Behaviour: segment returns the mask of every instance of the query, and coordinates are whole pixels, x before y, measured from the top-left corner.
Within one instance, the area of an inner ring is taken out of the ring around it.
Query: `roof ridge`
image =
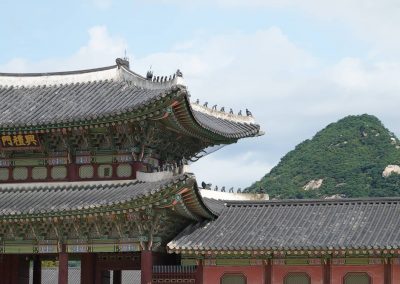
[[[0,73],[0,86],[5,87],[21,87],[30,88],[46,86],[56,86],[80,83],[85,83],[110,80],[119,81],[119,70],[117,65],[112,66],[104,67],[100,68],[61,72],[37,73]]]
[[[71,71],[51,72],[25,73],[0,73],[0,86],[11,87],[31,87],[64,85],[78,83],[85,83],[112,80],[119,81],[124,81],[145,89],[164,89],[169,88],[175,85],[184,85],[182,74],[179,70],[172,76],[161,76],[153,77],[151,72],[151,77],[144,77],[129,69],[129,62],[117,57],[115,65],[103,67]]]
[[[371,198],[358,198],[336,199],[297,199],[275,200],[256,201],[250,200],[251,201],[246,200],[238,200],[232,201],[226,200],[226,207],[243,206],[263,205],[265,206],[288,205],[310,205],[331,204],[366,203],[379,203],[396,202],[400,202],[400,197],[373,197]]]
[[[107,70],[116,68],[118,66],[116,65],[110,65],[112,66],[99,67],[95,68],[83,69],[67,71],[46,72],[35,72],[19,73],[9,72],[11,73],[5,72],[0,72],[0,77],[33,77],[48,76],[65,75],[76,74],[89,73]]]

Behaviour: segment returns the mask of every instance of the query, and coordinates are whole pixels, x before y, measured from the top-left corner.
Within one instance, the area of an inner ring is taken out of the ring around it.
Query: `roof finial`
[[[147,72],[146,77],[147,80],[152,80],[153,77],[152,64]]]
[[[183,77],[183,75],[181,71],[180,70],[179,68],[176,72],[176,76],[179,77]]]
[[[117,58],[116,61],[116,63],[119,69],[121,66],[125,66],[124,67],[129,69],[129,60],[127,58],[121,59],[122,58]]]
[[[246,115],[251,117],[252,115],[252,114],[247,108],[246,110]]]

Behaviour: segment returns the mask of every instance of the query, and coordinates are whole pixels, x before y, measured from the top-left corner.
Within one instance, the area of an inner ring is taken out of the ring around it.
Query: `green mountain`
[[[246,191],[253,192],[264,192],[269,194],[271,198],[323,198],[336,196],[347,197],[392,196],[400,196],[400,142],[376,117],[364,114],[359,116],[349,116],[329,125],[324,129],[318,132],[311,140],[307,140],[301,143],[283,157],[277,166],[275,167],[259,181],[250,186]]]

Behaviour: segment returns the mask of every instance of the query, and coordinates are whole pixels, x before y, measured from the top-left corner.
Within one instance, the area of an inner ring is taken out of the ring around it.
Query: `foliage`
[[[386,129],[376,117],[365,114],[358,116],[349,116],[329,125],[324,129],[318,132],[311,140],[307,140],[301,143],[283,157],[277,166],[275,167],[259,181],[246,188],[250,192],[262,191],[269,194],[271,198],[323,198],[335,195],[341,195],[345,197],[392,196],[400,196],[400,175],[393,174],[385,178],[381,174],[388,165],[400,165],[400,143],[393,133]],[[324,179],[320,188],[305,190],[304,186],[312,180]]]

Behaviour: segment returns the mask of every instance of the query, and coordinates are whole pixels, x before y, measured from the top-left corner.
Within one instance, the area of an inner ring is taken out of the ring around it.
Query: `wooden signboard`
[[[40,149],[41,147],[38,137],[36,134],[17,134],[13,135],[0,135],[0,139],[1,147],[4,150],[19,150]]]

